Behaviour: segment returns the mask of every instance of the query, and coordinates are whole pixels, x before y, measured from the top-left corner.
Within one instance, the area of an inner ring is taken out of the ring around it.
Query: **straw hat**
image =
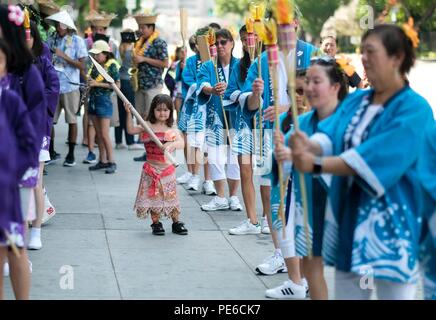
[[[37,0],[38,5],[39,7],[39,11],[44,14],[48,16],[50,16],[60,11],[60,9],[58,5],[51,0]]]
[[[108,43],[103,40],[99,40],[93,43],[92,49],[89,50],[89,53],[96,54],[98,54],[102,52],[109,52],[111,51],[109,46]]]
[[[146,14],[142,13],[143,14],[136,14],[133,16],[135,19],[138,25],[155,24],[158,16],[158,14],[153,14],[155,15],[150,14]]]
[[[111,22],[117,15],[113,14],[109,14],[105,12],[100,13],[94,10],[89,13],[89,14],[85,19],[85,20],[90,22],[91,26],[97,27],[101,27],[108,28]]]
[[[59,11],[61,12],[56,13],[45,18],[45,20],[49,21],[53,21],[58,22],[65,25],[70,29],[76,30],[77,32],[77,29],[72,19],[68,13],[69,12],[63,11]]]

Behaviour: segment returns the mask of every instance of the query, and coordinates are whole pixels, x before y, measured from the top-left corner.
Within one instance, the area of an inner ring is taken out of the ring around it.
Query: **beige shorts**
[[[77,118],[76,114],[79,108],[80,98],[80,91],[76,90],[71,92],[60,94],[59,101],[54,117],[54,123],[57,124],[62,109],[64,109],[65,115],[65,122],[69,124],[73,124],[77,123]]]
[[[148,112],[149,112],[152,100],[155,96],[161,93],[162,93],[163,86],[162,85],[158,85],[157,87],[145,90],[143,89],[139,89],[135,94],[135,108],[144,120],[147,118]]]

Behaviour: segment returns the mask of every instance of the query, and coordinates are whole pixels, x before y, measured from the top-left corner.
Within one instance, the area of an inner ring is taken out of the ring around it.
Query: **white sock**
[[[276,249],[275,249],[274,253],[275,255],[279,255],[282,256],[282,253],[280,248]]]
[[[40,238],[41,236],[41,228],[36,228],[32,227],[31,229],[30,236],[32,238]]]
[[[300,284],[306,287],[308,286],[308,282],[307,282],[306,278],[302,278]]]

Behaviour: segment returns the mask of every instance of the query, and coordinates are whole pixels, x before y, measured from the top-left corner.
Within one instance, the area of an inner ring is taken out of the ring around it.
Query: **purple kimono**
[[[51,61],[52,57],[51,53],[47,45],[44,44],[43,51],[41,55],[36,58],[35,64],[40,72],[45,86],[45,96],[47,104],[46,130],[43,139],[42,149],[49,151],[48,150],[50,141],[51,131],[53,124],[53,118],[55,113],[59,98],[60,86],[59,79],[56,71]]]
[[[0,247],[6,244],[6,238],[4,230],[7,230],[17,246],[24,247],[24,231],[23,220],[20,206],[18,184],[21,178],[28,167],[32,165],[37,157],[38,151],[34,129],[26,106],[20,97],[14,91],[0,88],[0,193]]]
[[[47,106],[46,102],[44,85],[40,73],[35,65],[31,65],[28,69],[21,74],[11,74],[10,79],[9,88],[16,92],[23,100],[27,107],[31,121],[33,125],[36,136],[35,142],[38,150],[31,165],[30,167],[35,169],[29,171],[20,183],[21,186],[29,188],[36,187],[38,175],[38,170],[34,170],[39,168],[39,153],[46,131]],[[17,162],[27,161],[21,158],[17,158]]]

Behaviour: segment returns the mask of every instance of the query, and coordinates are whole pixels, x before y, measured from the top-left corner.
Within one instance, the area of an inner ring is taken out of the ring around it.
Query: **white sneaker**
[[[303,285],[299,285],[294,283],[290,280],[287,280],[281,285],[275,288],[270,289],[266,290],[265,294],[267,298],[280,299],[304,299],[306,296],[306,289]]]
[[[269,234],[271,233],[268,222],[268,221],[266,216],[262,218],[261,223],[261,233],[264,234]]]
[[[44,224],[48,222],[56,213],[56,211],[54,207],[51,203],[44,188],[44,211],[42,220],[42,224]]]
[[[184,173],[182,176],[181,176],[176,179],[176,182],[179,184],[185,184],[189,182],[192,176],[193,175],[189,172]]]
[[[261,264],[257,266],[255,270],[260,274],[265,275],[273,275],[279,273],[287,272],[287,268],[284,260],[281,254],[279,253],[275,253],[272,255],[267,257]]]
[[[260,234],[261,232],[260,224],[258,222],[257,225],[252,224],[250,220],[248,219],[244,221],[238,226],[230,229],[229,230],[229,234],[234,235],[239,235],[256,234]]]
[[[38,250],[42,248],[42,245],[40,233],[39,234],[35,234],[34,231],[36,229],[32,228],[30,232],[30,239],[27,248],[30,250]]]
[[[132,144],[127,147],[129,151],[138,150],[144,150],[144,146],[141,144]]]
[[[307,278],[302,278],[301,282],[302,284],[306,289],[306,297],[309,297],[309,288],[308,283],[306,279]]]
[[[187,189],[190,190],[198,191],[200,183],[200,177],[197,175],[192,175],[192,176],[187,185]]]
[[[233,196],[229,198],[230,209],[233,211],[242,211],[242,209],[243,209],[237,196]]]
[[[215,196],[209,203],[205,204],[202,205],[201,208],[203,211],[211,211],[224,210],[228,210],[229,208],[229,204],[227,199],[225,198],[221,198],[217,196]]]
[[[217,193],[212,180],[205,180],[203,184],[203,193],[207,195],[217,195]]]
[[[4,277],[8,277],[10,273],[9,266],[8,262],[5,262],[4,264],[3,271],[3,275]]]

